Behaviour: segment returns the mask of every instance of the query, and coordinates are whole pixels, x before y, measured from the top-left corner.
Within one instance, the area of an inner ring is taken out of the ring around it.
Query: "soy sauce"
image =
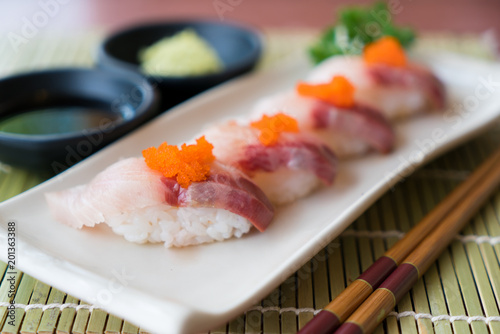
[[[0,132],[15,134],[30,135],[41,135],[68,134],[93,129],[98,129],[106,124],[123,121],[125,115],[95,108],[83,107],[54,107],[52,108],[47,108],[27,111],[8,117],[0,119]]]

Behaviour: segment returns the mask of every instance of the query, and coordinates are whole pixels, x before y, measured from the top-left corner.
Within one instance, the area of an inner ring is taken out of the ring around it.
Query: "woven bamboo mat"
[[[418,221],[461,181],[491,152],[500,144],[500,122],[484,134],[421,168],[384,195],[344,232],[258,304],[227,324],[209,332],[213,334],[236,333],[294,333],[310,319]],[[487,203],[397,307],[378,329],[376,333],[500,333],[500,190]],[[142,329],[47,285],[26,274],[18,273],[16,283],[16,320],[13,326],[6,321],[9,285],[4,278],[0,286],[0,327],[2,333],[143,333]],[[92,53],[102,36],[101,32],[87,32],[76,36],[45,37],[39,36],[21,47],[18,53],[14,52],[6,39],[0,40],[0,77],[11,73],[55,66],[91,66]],[[266,34],[267,50],[261,66],[266,67],[285,57],[293,57],[311,40],[311,33],[302,31],[274,31]],[[493,58],[492,50],[477,36],[456,36],[441,34],[422,38],[419,47],[453,50],[485,58]],[[47,176],[12,167],[0,162],[0,202],[44,181]],[[0,261],[0,272],[4,277],[8,271],[5,264]]]

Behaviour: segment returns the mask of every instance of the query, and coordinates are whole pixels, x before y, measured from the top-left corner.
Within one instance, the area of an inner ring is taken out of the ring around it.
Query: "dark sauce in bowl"
[[[150,85],[144,77],[129,71],[114,73],[95,69],[67,68],[26,73],[0,79],[0,162],[37,170],[47,170],[55,174],[64,170],[101,149],[110,143],[133,130],[158,113],[158,95],[156,89]]]
[[[15,134],[30,135],[46,135],[75,133],[87,130],[98,129],[109,124],[122,122],[128,116],[124,113],[115,113],[108,111],[95,108],[74,106],[56,107],[33,110],[28,110],[21,113],[6,117],[0,119],[0,132]]]

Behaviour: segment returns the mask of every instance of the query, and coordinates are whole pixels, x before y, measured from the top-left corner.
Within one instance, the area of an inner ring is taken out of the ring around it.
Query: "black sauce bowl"
[[[97,64],[100,68],[113,71],[132,70],[141,73],[138,55],[139,51],[163,38],[174,34],[188,28],[194,29],[198,35],[210,44],[215,50],[223,63],[224,67],[220,72],[206,75],[177,77],[157,76],[147,76],[150,83],[159,88],[162,98],[161,107],[163,111],[211,87],[249,71],[253,69],[261,55],[262,46],[258,33],[251,29],[238,24],[212,21],[186,20],[155,23],[140,25],[124,30],[108,37],[100,46],[97,53]]]
[[[74,107],[84,110],[99,110],[103,116],[96,126],[82,130],[57,133],[37,134],[18,133],[0,130],[0,162],[35,169],[48,170],[57,173],[69,167],[140,125],[157,114],[159,106],[159,94],[144,77],[132,72],[113,73],[95,69],[68,68],[28,73],[12,76],[0,80],[0,125],[8,119],[34,110],[51,109],[55,111],[54,122],[59,120],[58,110],[67,110]]]

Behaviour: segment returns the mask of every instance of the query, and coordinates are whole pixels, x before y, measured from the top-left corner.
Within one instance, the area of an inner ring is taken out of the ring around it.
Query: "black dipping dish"
[[[116,139],[132,130],[158,113],[159,95],[143,77],[134,73],[123,72],[119,74],[100,70],[75,68],[43,71],[12,76],[0,80],[0,161],[10,164],[34,169],[51,171],[57,173],[80,161]]]
[[[188,20],[141,25],[124,30],[109,37],[99,46],[97,57],[97,64],[100,68],[113,71],[131,70],[141,73],[138,56],[140,50],[149,46],[161,39],[175,34],[187,28],[191,28],[214,48],[223,63],[224,67],[221,72],[207,75],[177,77],[157,76],[147,76],[152,85],[158,87],[162,96],[161,109],[165,110],[211,87],[249,71],[253,69],[260,57],[262,48],[259,35],[253,30],[237,24],[210,21]]]

